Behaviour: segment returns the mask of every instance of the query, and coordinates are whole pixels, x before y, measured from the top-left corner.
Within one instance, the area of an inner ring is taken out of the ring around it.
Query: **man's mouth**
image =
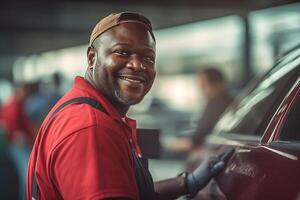
[[[146,80],[144,77],[133,75],[127,75],[121,74],[120,76],[119,74],[119,79],[124,80],[130,83],[137,84],[143,84],[147,81]]]

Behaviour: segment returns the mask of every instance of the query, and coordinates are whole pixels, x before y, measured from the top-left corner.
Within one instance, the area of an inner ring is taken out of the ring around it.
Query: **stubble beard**
[[[143,97],[139,99],[135,100],[131,100],[127,98],[123,95],[122,94],[121,90],[119,86],[118,81],[116,77],[115,76],[112,83],[113,87],[112,90],[114,90],[114,97],[108,96],[112,101],[118,101],[114,103],[116,103],[121,104],[125,106],[129,106],[137,104],[143,99]],[[96,65],[98,65],[93,76],[96,77],[96,74],[100,72],[97,71],[100,69],[100,65],[97,60],[96,63]],[[105,91],[105,89],[101,90],[104,91]],[[109,92],[106,93],[109,94]]]
[[[115,96],[120,103],[126,106],[129,106],[134,105],[139,103],[143,98],[136,100],[132,100],[128,99],[122,95],[122,94],[119,87],[117,85],[115,92]]]

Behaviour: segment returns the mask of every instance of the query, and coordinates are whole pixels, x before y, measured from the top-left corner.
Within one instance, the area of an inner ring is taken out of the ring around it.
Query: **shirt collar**
[[[119,120],[117,121],[122,121],[121,115],[118,112],[113,106],[104,96],[101,92],[96,89],[86,80],[82,77],[78,76],[76,76],[74,81],[74,85],[73,88],[76,89],[80,90],[87,94],[89,97],[93,98],[99,102],[106,110],[110,116],[114,119]]]

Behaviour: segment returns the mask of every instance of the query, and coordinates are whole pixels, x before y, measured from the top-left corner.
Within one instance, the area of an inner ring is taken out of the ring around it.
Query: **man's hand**
[[[187,185],[189,195],[191,198],[195,196],[198,192],[198,191],[202,189],[208,184],[210,180],[214,177],[224,168],[225,164],[229,158],[230,158],[234,151],[234,149],[232,149],[228,151],[224,153],[223,153],[216,157],[212,157],[204,160],[202,164],[191,173],[187,175],[186,183]]]

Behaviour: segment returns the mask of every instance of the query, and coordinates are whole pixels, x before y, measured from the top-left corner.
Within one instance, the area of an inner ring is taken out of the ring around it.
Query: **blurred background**
[[[240,1],[234,0],[225,1],[179,0],[152,1],[134,0],[121,1],[113,0],[95,1],[91,0],[85,1],[21,1],[13,0],[2,4],[0,9],[0,104],[4,107],[16,94],[15,89],[22,85],[31,85],[28,94],[23,97],[22,101],[26,102],[30,98],[31,105],[24,106],[24,112],[31,122],[31,131],[35,133],[47,110],[44,105],[44,113],[38,113],[39,95],[45,96],[45,91],[55,92],[58,97],[71,88],[74,76],[79,75],[83,76],[87,65],[86,60],[86,51],[90,33],[93,27],[99,19],[113,12],[130,11],[142,13],[150,19],[154,28],[157,42],[157,56],[156,65],[158,73],[153,87],[151,91],[140,104],[131,108],[129,116],[138,120],[138,128],[160,129],[160,158],[152,159],[150,163],[151,170],[155,180],[174,176],[182,171],[184,167],[186,152],[182,153],[172,152],[167,148],[174,139],[182,137],[189,137],[197,126],[197,121],[201,116],[206,101],[197,81],[197,73],[204,68],[215,68],[222,72],[226,81],[226,85],[232,96],[236,96],[240,91],[254,76],[258,76],[271,68],[278,58],[288,50],[300,43],[300,2],[289,0]],[[8,149],[12,139],[7,139],[5,120],[1,120],[2,125],[1,138],[1,158],[0,173],[6,175],[5,184],[1,183],[13,191],[20,189],[17,183],[21,178],[15,163]],[[49,108],[55,100],[47,104]],[[59,85],[55,84],[58,76]],[[20,122],[17,118],[15,123]]]

